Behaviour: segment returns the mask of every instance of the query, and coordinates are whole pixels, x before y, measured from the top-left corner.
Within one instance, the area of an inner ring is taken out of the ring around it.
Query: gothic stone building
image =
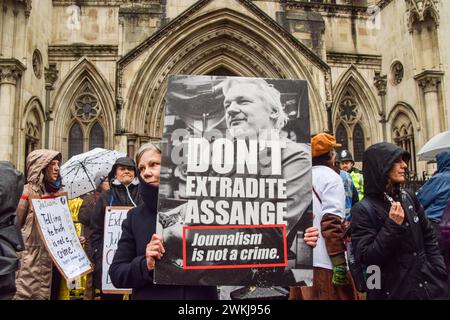
[[[64,160],[75,154],[97,147],[113,148],[133,154],[141,143],[161,138],[167,78],[169,74],[211,74],[293,79],[303,79],[308,81],[312,133],[330,129],[360,162],[363,150],[373,143],[384,141],[397,143],[415,154],[431,136],[450,128],[450,83],[448,66],[450,61],[450,1],[436,0],[128,0],[2,0],[0,10],[0,160],[10,160],[23,171],[27,153],[37,148],[49,148],[62,151]],[[413,158],[410,164],[414,172],[432,171],[431,165]]]

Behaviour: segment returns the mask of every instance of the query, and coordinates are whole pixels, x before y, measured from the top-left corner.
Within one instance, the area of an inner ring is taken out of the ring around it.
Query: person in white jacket
[[[356,298],[347,269],[345,253],[346,248],[343,241],[345,212],[345,193],[343,183],[335,167],[336,153],[335,148],[340,146],[332,135],[325,133],[320,133],[313,137],[311,142],[312,156],[313,211],[314,215],[313,225],[319,229],[319,238],[313,253],[313,287],[318,300],[351,300]]]

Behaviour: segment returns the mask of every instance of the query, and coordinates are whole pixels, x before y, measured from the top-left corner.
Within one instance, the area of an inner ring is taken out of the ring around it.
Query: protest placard
[[[132,208],[130,207],[108,206],[105,208],[104,239],[103,246],[102,269],[102,293],[119,294],[127,294],[131,293],[131,289],[127,288],[116,288],[112,283],[109,274],[109,269],[112,263],[122,232],[121,226],[127,216],[127,212]]]
[[[163,237],[165,252],[161,260],[156,263],[154,275],[155,283],[165,284],[220,285],[255,285],[262,286],[303,284],[312,280],[312,250],[303,241],[303,231],[312,225],[311,196],[312,189],[308,98],[306,81],[212,76],[173,76],[169,79],[165,120],[159,194],[157,232]]]
[[[59,270],[66,280],[71,280],[77,277],[93,271],[91,264],[78,238],[68,205],[67,193],[63,193],[55,196],[30,196],[29,201],[33,208],[44,243],[52,259]]]

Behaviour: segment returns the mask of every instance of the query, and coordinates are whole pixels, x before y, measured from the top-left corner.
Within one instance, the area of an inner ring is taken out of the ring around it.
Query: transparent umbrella
[[[64,189],[68,194],[69,199],[72,199],[87,193],[96,189],[94,181],[94,177],[98,171],[103,170],[110,171],[117,158],[126,156],[126,154],[113,150],[109,150],[100,148],[96,148],[85,153],[74,156],[71,158],[61,166],[61,173]]]

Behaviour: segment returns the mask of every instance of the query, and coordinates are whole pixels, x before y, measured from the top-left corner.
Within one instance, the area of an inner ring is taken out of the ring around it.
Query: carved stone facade
[[[425,21],[426,17],[428,16],[432,18],[435,26],[439,26],[440,17],[439,12],[439,0],[405,0],[407,7],[407,11],[408,27],[410,32],[413,32],[415,22],[421,22]]]
[[[403,79],[404,75],[404,68],[401,62],[397,61],[395,62],[394,62],[391,68],[391,81],[394,86],[395,86],[401,83]]]
[[[23,171],[26,154],[36,148],[50,148],[62,151],[64,160],[73,154],[98,146],[113,148],[133,154],[140,143],[161,138],[168,74],[226,74],[240,76],[304,79],[308,82],[312,134],[325,130],[334,131],[350,150],[360,158],[362,148],[383,140],[406,145],[417,151],[435,133],[449,129],[450,80],[446,68],[450,63],[450,46],[444,35],[450,31],[450,22],[440,18],[450,13],[450,4],[446,1],[430,0],[305,1],[291,0],[125,0],[38,0],[3,0],[0,12],[0,88],[1,126],[0,159],[11,161]],[[413,168],[417,173],[429,169],[424,163],[414,163]],[[404,22],[398,29],[398,21]]]

